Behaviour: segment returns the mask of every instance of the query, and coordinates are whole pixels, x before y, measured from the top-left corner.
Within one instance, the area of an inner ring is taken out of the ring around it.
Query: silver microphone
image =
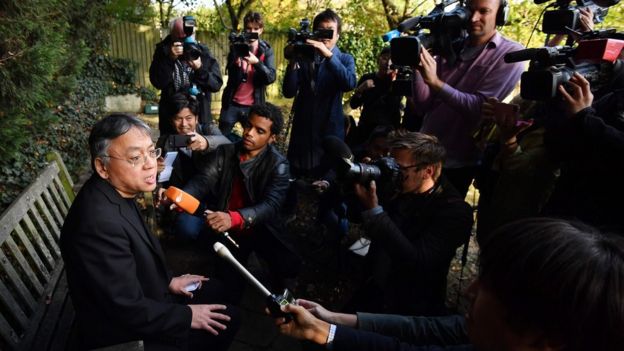
[[[230,262],[233,266],[237,268],[238,270],[249,282],[251,284],[261,291],[264,296],[267,297],[271,296],[271,292],[262,285],[242,264],[236,260],[227,247],[220,242],[216,242],[213,246],[216,253],[221,257]]]

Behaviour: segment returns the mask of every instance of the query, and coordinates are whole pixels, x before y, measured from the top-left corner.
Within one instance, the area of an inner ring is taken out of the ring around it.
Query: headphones
[[[496,23],[495,21],[496,26],[502,26],[506,24],[508,20],[509,12],[509,8],[507,0],[501,0],[499,6],[496,16]]]

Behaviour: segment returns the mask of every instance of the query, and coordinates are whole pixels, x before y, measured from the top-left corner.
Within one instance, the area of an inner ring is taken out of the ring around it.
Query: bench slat
[[[48,248],[46,244],[42,239],[42,235],[37,231],[29,215],[24,216],[24,223],[27,229],[31,235],[30,237],[34,239],[38,250],[43,256],[44,262],[49,273],[54,267],[55,260]]]
[[[5,241],[13,256],[21,268],[24,274],[28,277],[28,282],[36,289],[37,294],[41,294],[44,288],[41,284],[32,267],[23,255],[23,254],[12,237]]]
[[[25,329],[28,323],[28,318],[20,307],[18,303],[15,299],[13,295],[3,281],[0,281],[0,298],[4,304],[6,309],[10,312],[12,317],[16,320],[21,328]],[[13,327],[9,329],[13,331]],[[1,314],[0,317],[4,317]]]
[[[52,181],[47,188],[50,192],[54,201],[55,199],[55,203],[61,214],[63,219],[67,213],[68,212],[68,208],[65,203],[63,199],[57,190],[57,189],[54,183]],[[62,224],[64,220],[62,220],[58,223]],[[54,178],[51,180],[54,181]]]
[[[33,343],[37,342],[35,336],[39,334],[41,326],[48,323],[45,318],[50,309],[57,308],[52,306],[54,305],[55,294],[61,275],[64,275],[64,265],[62,260],[60,260],[58,265],[51,275],[50,284],[48,284],[40,302],[39,307],[31,317],[31,326],[26,331],[19,346],[19,350],[31,350],[38,351],[44,349],[39,349],[33,348]],[[65,289],[65,293],[67,293],[67,289]]]
[[[38,225],[37,232],[41,234],[46,241],[48,245],[48,247],[52,249],[56,259],[60,258],[61,253],[57,241],[53,236],[45,222],[42,217],[38,209],[33,205],[31,205],[31,213]]]
[[[53,214],[57,224],[62,225],[64,222],[64,218],[62,214],[60,212],[56,203],[53,199],[49,191],[49,189],[45,188],[42,193],[43,197],[46,201],[43,201],[48,204],[48,208],[51,209],[52,213]]]
[[[0,336],[3,340],[8,345],[10,349],[15,349],[18,342],[19,342],[19,338],[11,327],[0,313]]]
[[[0,250],[0,263],[13,286],[18,293],[21,299],[28,307],[30,312],[34,311],[35,303],[36,305],[35,299],[33,296],[24,284],[19,276],[2,250]],[[12,240],[10,237],[7,241]]]
[[[52,229],[53,235],[54,233],[54,238],[55,242],[58,242],[60,235],[60,229],[56,223],[50,212],[41,197],[39,197],[36,201],[40,208],[41,212],[43,212],[45,219],[44,223],[48,222],[47,223]]]
[[[59,172],[59,167],[55,162],[51,162],[44,170],[36,180],[28,187],[22,193],[0,217],[0,222],[3,226],[0,226],[0,244],[9,236],[13,229],[24,216],[28,210],[31,204],[39,198],[49,179]]]
[[[15,229],[16,234],[24,246],[25,249],[35,266],[30,265],[31,268],[37,268],[38,273],[41,274],[46,282],[48,281],[50,272],[45,265],[41,260],[38,253],[33,245],[32,239],[39,246],[40,238],[37,242],[37,235],[33,235],[29,237],[22,228],[21,226],[17,226]]]
[[[65,350],[64,345],[57,345],[68,341],[71,325],[73,322],[73,306],[69,298],[68,288],[66,275],[62,274],[55,289],[50,303],[39,327],[33,343],[32,350]],[[65,313],[69,313],[67,316]]]
[[[55,176],[53,180],[55,185],[56,185],[57,190],[60,194],[66,209],[67,210],[63,213],[66,215],[68,211],[71,206],[72,201],[64,190],[64,188],[58,176]]]

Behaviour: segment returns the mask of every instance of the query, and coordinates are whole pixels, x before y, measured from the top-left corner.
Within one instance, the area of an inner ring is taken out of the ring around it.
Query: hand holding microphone
[[[197,210],[199,206],[200,202],[192,196],[178,188],[171,186],[164,193],[165,196],[173,202],[180,208],[190,214],[194,214]],[[226,225],[226,221],[220,216],[217,226],[223,230],[216,229],[209,221],[208,224],[215,230],[222,233],[232,244],[239,248],[239,246],[229,235],[227,231],[231,226],[231,219],[229,225]],[[206,211],[211,213],[209,214],[226,214],[229,220],[229,215],[222,212],[218,212]]]

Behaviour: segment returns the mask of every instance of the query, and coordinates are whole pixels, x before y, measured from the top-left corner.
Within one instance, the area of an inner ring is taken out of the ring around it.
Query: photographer
[[[566,113],[562,116],[551,116],[545,135],[545,144],[562,162],[561,174],[549,201],[543,211],[544,214],[576,217],[597,226],[624,233],[624,220],[619,206],[615,205],[621,202],[624,197],[622,182],[624,175],[624,91],[622,87],[624,81],[624,65],[618,60],[615,67],[610,92],[595,101],[588,81],[576,72],[568,83],[569,93],[563,86],[559,87]]]
[[[366,234],[372,241],[367,258],[367,271],[371,273],[364,285],[357,290],[346,310],[355,311],[425,315],[440,315],[446,313],[445,303],[447,283],[446,279],[451,260],[455,255],[456,249],[468,240],[473,221],[472,210],[445,178],[440,176],[445,150],[436,137],[416,132],[396,132],[389,136],[388,143],[391,155],[397,163],[401,173],[400,193],[384,205],[385,209],[379,206],[375,181],[369,187],[359,184],[355,184],[355,191],[365,209],[362,216]]]
[[[446,148],[448,155],[444,173],[459,192],[461,196],[465,196],[475,174],[480,154],[471,136],[472,132],[480,124],[481,106],[487,97],[495,97],[501,101],[508,95],[519,80],[524,68],[523,63],[507,64],[502,60],[506,53],[522,49],[522,45],[505,38],[497,32],[496,25],[504,25],[507,8],[507,0],[472,0],[467,3],[472,12],[471,23],[468,37],[460,50],[456,64],[451,65],[441,57],[432,57],[427,50],[422,50],[420,61],[414,81],[413,98],[417,115],[424,115],[421,132],[437,136]]]
[[[274,82],[276,78],[273,48],[265,41],[260,39],[249,39],[246,44],[251,49],[245,57],[239,57],[233,47],[228,55],[226,68],[228,80],[222,96],[222,105],[219,122],[219,127],[223,134],[227,136],[241,116],[246,116],[251,105],[264,103],[266,99],[266,87]],[[259,37],[262,33],[264,26],[261,14],[254,12],[248,12],[243,19],[245,33],[256,33]]]
[[[402,96],[394,95],[391,92],[391,84],[397,73],[396,69],[391,69],[392,65],[390,51],[390,47],[386,47],[381,50],[378,56],[377,62],[378,68],[377,72],[368,73],[361,77],[358,83],[354,93],[350,100],[350,107],[354,109],[362,107],[361,115],[358,126],[356,144],[363,143],[369,138],[371,132],[378,126],[391,126],[397,129],[401,123],[401,111],[403,107],[401,103]]]
[[[161,134],[175,134],[175,131],[169,122],[169,118],[176,113],[172,95],[178,92],[188,92],[195,86],[198,90],[199,111],[198,115],[200,123],[207,124],[212,121],[211,110],[211,93],[219,91],[223,83],[218,63],[205,45],[195,42],[194,37],[194,26],[186,28],[190,35],[185,32],[185,26],[183,18],[176,18],[171,22],[169,35],[161,42],[157,44],[150,67],[150,81],[155,88],[162,90],[159,105],[159,129]],[[184,52],[185,44],[192,52]]]
[[[316,16],[313,21],[313,30],[328,29],[333,31],[333,37],[329,39],[314,40],[307,39],[306,44],[314,48],[314,59],[310,61],[291,59],[288,64],[283,82],[283,93],[286,98],[296,97],[293,103],[293,111],[292,130],[287,156],[290,162],[292,174],[297,177],[304,176],[311,176],[317,178],[323,175],[325,170],[320,169],[321,158],[323,154],[322,141],[325,136],[332,135],[344,139],[345,135],[342,102],[343,93],[352,90],[356,83],[355,66],[353,57],[346,53],[342,53],[336,45],[341,33],[341,19],[333,10],[327,9]]]
[[[467,350],[490,351],[513,350],[555,350],[574,351],[597,350],[611,351],[620,350],[624,342],[624,287],[621,282],[624,278],[624,240],[618,236],[602,234],[584,224],[549,218],[532,218],[511,223],[497,230],[495,234],[481,246],[479,276],[466,291],[472,303],[466,316],[430,317],[386,315],[361,313],[353,314],[334,313],[311,301],[298,300],[298,305],[290,304],[282,307],[283,311],[291,313],[295,319],[286,323],[282,317],[275,320],[281,332],[289,336],[327,346],[332,350]]]

